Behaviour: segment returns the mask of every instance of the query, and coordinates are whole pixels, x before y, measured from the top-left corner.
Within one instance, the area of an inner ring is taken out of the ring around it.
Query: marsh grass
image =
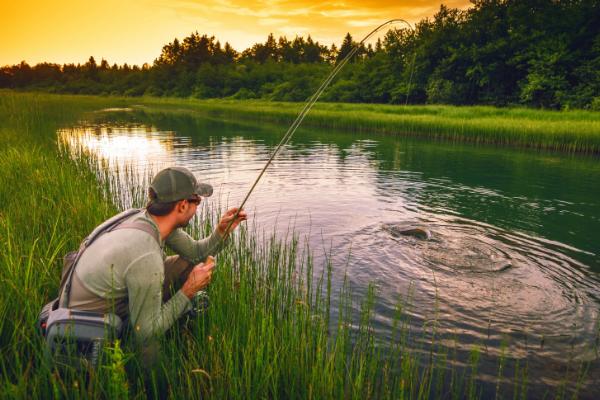
[[[0,394],[5,398],[349,398],[417,399],[434,398],[482,398],[478,367],[481,350],[473,345],[466,367],[457,368],[457,352],[438,343],[435,322],[428,327],[432,342],[415,348],[410,342],[410,319],[405,312],[410,296],[400,297],[396,309],[391,340],[384,343],[377,339],[372,326],[373,308],[378,298],[372,285],[364,298],[355,298],[347,279],[338,292],[332,292],[332,263],[327,263],[320,273],[315,271],[310,250],[292,233],[283,238],[258,232],[251,226],[240,229],[218,256],[218,266],[209,289],[211,307],[201,317],[191,320],[183,319],[160,340],[159,360],[153,368],[146,368],[128,341],[106,348],[103,366],[89,376],[79,373],[58,374],[44,357],[42,340],[33,327],[39,308],[56,294],[62,264],[61,257],[76,246],[93,227],[123,207],[143,204],[143,185],[132,173],[112,174],[90,155],[80,154],[74,157],[55,143],[57,129],[82,117],[85,112],[104,107],[123,105],[125,100],[67,96],[14,95],[0,93],[0,130],[3,140],[0,155],[0,283]],[[508,393],[515,398],[526,398],[528,374],[526,360],[512,360],[508,354],[499,366],[497,379],[500,383],[506,370],[514,371]],[[191,228],[193,235],[209,234],[220,210],[209,209]],[[556,398],[576,397],[578,386],[566,385]],[[331,298],[339,299],[335,316],[331,309]],[[496,393],[504,393],[498,384]]]
[[[307,116],[302,125],[345,130],[349,132],[380,133],[445,141],[562,151],[572,153],[600,154],[600,113],[580,110],[566,111],[556,111],[520,108],[501,108],[485,106],[413,106],[331,103],[318,102]],[[302,107],[302,103],[227,100],[163,99],[142,98],[137,103],[141,107],[168,109],[236,119],[248,119],[278,122],[290,125]]]

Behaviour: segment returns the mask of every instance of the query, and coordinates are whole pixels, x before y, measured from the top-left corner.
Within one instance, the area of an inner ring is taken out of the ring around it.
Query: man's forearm
[[[195,264],[202,262],[204,262],[209,255],[216,255],[221,249],[225,241],[216,229],[206,238],[198,240],[194,240],[192,237],[182,230],[178,229],[171,234],[167,239],[166,244],[175,252],[187,260]]]

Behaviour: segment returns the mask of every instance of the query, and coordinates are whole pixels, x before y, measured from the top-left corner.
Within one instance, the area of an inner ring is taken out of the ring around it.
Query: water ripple
[[[334,257],[334,285],[340,285],[346,273],[358,296],[364,295],[368,282],[376,282],[379,295],[376,308],[375,327],[381,337],[389,337],[398,297],[412,293],[404,310],[416,333],[414,341],[426,341],[434,320],[442,343],[456,335],[465,343],[483,343],[496,353],[508,337],[512,355],[527,355],[530,343],[536,343],[538,357],[558,363],[567,351],[586,361],[598,356],[589,351],[589,343],[597,335],[600,305],[600,262],[597,236],[600,207],[596,198],[588,194],[589,182],[597,181],[598,175],[581,177],[578,169],[563,182],[569,189],[557,188],[552,177],[539,176],[530,184],[514,187],[536,169],[529,166],[531,158],[497,161],[498,155],[471,155],[483,158],[479,164],[440,148],[423,144],[403,145],[390,139],[383,146],[379,140],[345,140],[342,144],[308,138],[303,142],[289,142],[272,165],[247,206],[261,227],[287,232],[292,220],[296,230],[307,237],[318,265],[324,262],[323,252]],[[89,151],[107,160],[109,166],[121,174],[127,165],[135,164],[141,180],[166,165],[184,165],[215,187],[215,203],[234,205],[242,199],[275,145],[271,136],[252,135],[237,126],[209,133],[199,124],[193,136],[180,135],[164,126],[101,123],[83,125],[59,132],[60,141],[73,149]],[[431,240],[392,234],[383,228],[384,224],[424,226],[431,232]],[[581,230],[581,224],[591,224],[597,237]],[[502,172],[511,161],[520,166],[510,173]]]

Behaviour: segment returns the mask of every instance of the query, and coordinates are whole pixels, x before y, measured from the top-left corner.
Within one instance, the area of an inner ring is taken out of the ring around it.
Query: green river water
[[[334,286],[339,287],[346,272],[356,297],[364,296],[370,282],[377,287],[374,328],[383,344],[389,335],[394,308],[399,296],[410,298],[408,308],[415,346],[431,339],[431,321],[435,319],[437,340],[466,353],[474,343],[484,349],[481,370],[492,382],[498,368],[497,358],[504,342],[511,357],[528,361],[532,390],[558,386],[566,368],[574,361],[590,362],[584,397],[594,397],[600,378],[598,347],[600,303],[600,162],[599,158],[413,140],[396,137],[301,128],[273,163],[246,207],[257,226],[268,231],[286,232],[290,226],[311,246],[317,270],[323,267],[326,252],[332,256]],[[60,132],[61,140],[82,145],[107,160],[112,168],[133,165],[140,176],[168,165],[184,165],[214,187],[216,194],[208,201],[217,206],[236,205],[243,197],[287,127],[260,123],[245,123],[157,112],[100,112],[86,122]],[[423,226],[431,231],[431,240],[392,234],[389,226]]]

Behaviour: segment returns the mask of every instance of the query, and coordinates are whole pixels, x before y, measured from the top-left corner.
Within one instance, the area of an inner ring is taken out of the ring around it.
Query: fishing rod
[[[227,234],[231,226],[236,219],[260,180],[271,163],[282,147],[287,144],[297,129],[329,84],[339,72],[359,50],[367,40],[368,40],[376,33],[386,26],[398,23],[403,23],[407,25],[410,30],[414,30],[411,24],[403,19],[391,19],[375,28],[353,47],[349,53],[338,63],[309,99],[305,102],[304,106],[294,121],[287,130],[274,150],[241,203],[233,217],[225,230]]]

